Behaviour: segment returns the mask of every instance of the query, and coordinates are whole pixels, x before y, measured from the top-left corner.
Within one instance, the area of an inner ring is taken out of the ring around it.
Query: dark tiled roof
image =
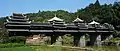
[[[23,14],[19,13],[13,13],[13,16],[25,16]]]
[[[27,31],[28,32],[30,30],[26,29],[8,29],[8,31]]]

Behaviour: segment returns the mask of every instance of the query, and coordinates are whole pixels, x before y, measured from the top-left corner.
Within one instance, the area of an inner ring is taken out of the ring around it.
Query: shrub
[[[9,43],[24,43],[26,41],[26,37],[22,36],[12,36],[14,37],[9,37],[8,40]]]
[[[73,38],[71,35],[64,35],[63,38],[63,44],[67,45],[65,44],[70,45],[71,45],[73,41],[72,37]]]
[[[0,44],[0,48],[6,48],[15,47],[26,46],[25,44],[19,43],[7,43],[3,44]]]

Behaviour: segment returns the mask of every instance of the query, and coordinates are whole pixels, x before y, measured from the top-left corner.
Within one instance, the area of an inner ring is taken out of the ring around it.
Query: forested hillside
[[[120,2],[114,2],[114,4],[108,4],[100,5],[99,1],[98,0],[94,3],[92,3],[87,6],[85,7],[87,8],[82,8],[80,9],[78,8],[77,12],[72,13],[67,11],[62,10],[52,11],[40,11],[40,10],[36,13],[26,13],[25,15],[29,17],[31,21],[32,20],[33,21],[34,19],[34,22],[45,22],[49,19],[53,17],[54,17],[55,13],[57,16],[57,17],[61,18],[62,20],[63,18],[66,23],[70,23],[75,19],[76,19],[77,16],[87,22],[92,22],[90,21],[94,20],[101,23],[101,24],[104,23],[108,23],[113,25],[117,31],[118,34],[120,33],[118,31],[120,31]],[[3,21],[4,22],[6,17],[2,17],[0,20],[0,25],[3,25]]]

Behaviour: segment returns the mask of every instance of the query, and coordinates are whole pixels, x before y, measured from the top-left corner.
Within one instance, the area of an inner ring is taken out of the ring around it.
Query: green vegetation
[[[75,49],[67,48],[66,46],[66,48],[59,46],[52,46],[42,45],[36,46],[30,45],[32,46],[28,45],[19,43],[11,43],[7,44],[0,44],[0,51],[69,51],[78,50],[78,51],[82,49]]]
[[[30,46],[37,51],[62,51],[62,47],[58,46],[54,47],[42,46]]]
[[[2,41],[0,43],[24,43],[26,41],[26,37],[22,36],[14,36],[10,37],[7,37],[3,39],[0,39]]]
[[[36,51],[30,47],[26,46],[28,47],[17,47],[5,48],[0,48],[0,51]]]
[[[85,20],[84,21],[89,23],[90,22],[93,20],[94,20],[101,23],[101,24],[106,23],[112,24],[115,28],[116,30],[115,36],[118,37],[120,36],[120,32],[119,34],[120,28],[120,22],[119,24],[120,20],[120,10],[119,12],[120,6],[120,2],[114,2],[114,4],[108,4],[100,5],[100,3],[98,1],[98,0],[94,3],[92,3],[87,6],[84,8],[79,9],[79,7],[77,11],[77,12],[72,13],[67,11],[62,10],[52,11],[40,11],[40,10],[36,13],[29,13],[23,14],[30,18],[31,21],[35,20],[33,21],[36,22],[47,22],[47,20],[53,17],[54,17],[55,13],[57,16],[57,17],[61,18],[62,20],[63,18],[66,23],[71,23],[75,18],[76,20],[77,16],[81,19]],[[3,29],[1,33],[0,34],[0,38],[4,38],[3,39],[6,37],[8,37],[8,36],[5,30],[4,26],[4,22],[8,16],[4,17],[1,17],[0,20],[0,27]]]
[[[120,47],[118,46],[107,46],[97,47],[93,46],[92,49],[93,47],[93,51],[120,51]]]
[[[0,44],[0,51],[33,51],[35,50],[29,47],[29,46],[22,43],[7,43],[3,44]]]
[[[6,48],[17,47],[26,46],[28,46],[22,43],[6,43],[4,44],[0,44],[0,48]]]
[[[120,51],[120,47],[118,46],[103,46],[99,47],[95,46],[89,47],[87,48],[91,48],[89,50],[85,50],[80,48],[71,48],[58,46],[48,46],[44,45],[38,46],[30,46],[26,45],[22,46],[16,46],[19,44],[10,44],[13,45],[17,45],[13,47],[14,46],[9,47],[11,46],[7,47],[2,48],[4,47],[0,47],[0,51],[89,51],[92,47],[92,51]],[[5,45],[5,44],[4,43],[4,45]],[[6,43],[6,45],[7,45],[7,44]],[[0,44],[0,46],[1,46],[1,45]],[[2,44],[2,46],[3,46],[3,45]]]
[[[85,20],[84,21],[89,23],[90,22],[93,20],[94,20],[101,23],[101,24],[106,23],[112,24],[115,28],[116,29],[114,35],[115,39],[114,37],[113,39],[108,41],[109,42],[113,42],[120,41],[120,10],[119,12],[120,8],[120,2],[114,2],[114,4],[108,4],[100,5],[100,3],[99,4],[98,0],[94,3],[92,3],[87,6],[87,7],[76,10],[78,11],[73,13],[66,11],[62,10],[52,11],[40,11],[40,10],[36,13],[29,13],[23,14],[30,18],[31,21],[34,22],[47,22],[47,20],[53,17],[54,17],[55,13],[57,16],[57,17],[61,18],[62,20],[63,18],[66,23],[71,23],[75,18],[76,20],[77,16],[81,19]],[[59,50],[64,51],[78,51],[75,49],[71,49],[58,47],[54,47],[40,46],[29,46],[24,44],[25,38],[26,37],[9,37],[8,33],[5,28],[4,26],[4,22],[8,16],[4,17],[1,17],[0,20],[0,28],[2,28],[2,30],[0,30],[0,51],[61,51]],[[106,47],[91,47],[96,51],[120,51],[120,47],[108,47],[104,46]],[[66,44],[72,44],[71,41],[72,43],[72,38],[70,37],[66,38],[65,36],[64,40],[65,39],[63,43]],[[11,43],[15,43],[16,44],[11,44]],[[18,43],[23,43],[21,44]]]
[[[64,35],[63,38],[63,45],[70,46],[74,45],[73,44],[73,37],[70,35]]]

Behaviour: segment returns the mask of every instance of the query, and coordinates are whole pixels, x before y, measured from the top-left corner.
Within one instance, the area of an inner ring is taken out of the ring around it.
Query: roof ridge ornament
[[[80,19],[77,15],[77,18],[72,22],[83,22],[85,20]]]
[[[93,20],[92,22],[91,22],[87,24],[101,24]]]
[[[64,20],[57,17],[56,18],[56,13],[55,16],[47,21],[62,21]]]
[[[57,17],[56,13],[54,16],[55,17]]]
[[[79,18],[78,14],[77,17],[78,18]]]

